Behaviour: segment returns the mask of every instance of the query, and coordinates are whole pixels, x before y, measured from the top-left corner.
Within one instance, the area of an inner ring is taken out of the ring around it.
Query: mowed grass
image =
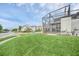
[[[59,35],[55,36],[51,35],[50,37],[50,35],[38,34],[28,34],[24,35],[20,35],[22,36],[16,38],[1,45],[0,46],[0,56],[73,56],[71,55],[75,56],[79,56],[79,37],[73,36],[59,36],[61,35],[57,36]]]

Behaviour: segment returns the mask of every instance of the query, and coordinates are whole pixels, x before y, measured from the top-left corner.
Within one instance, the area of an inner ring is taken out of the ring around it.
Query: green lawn
[[[6,55],[11,56],[56,56],[54,55],[59,56],[64,56],[62,55],[67,56],[74,55],[72,56],[79,55],[79,37],[73,36],[52,36],[40,34],[27,34],[25,35],[21,35],[21,37],[18,37],[1,45],[0,46],[0,55],[3,56],[8,56]]]

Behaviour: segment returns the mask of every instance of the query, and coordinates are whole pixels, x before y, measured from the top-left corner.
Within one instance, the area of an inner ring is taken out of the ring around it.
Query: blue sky
[[[6,28],[11,28],[9,29],[17,27],[20,25],[27,25],[25,24],[34,25],[41,25],[42,23],[41,24],[42,18],[42,17],[48,13],[49,12],[57,9],[64,6],[64,5],[68,5],[65,3],[66,4],[62,4],[58,3],[58,4],[49,3],[45,4],[47,3],[43,3],[37,4],[39,3],[35,4],[37,3],[25,3],[27,4],[23,3],[5,3],[3,4],[4,3],[0,4],[0,25],[1,23],[3,27]],[[73,8],[77,8],[79,5],[79,3],[78,5],[77,3],[78,6],[77,6]]]

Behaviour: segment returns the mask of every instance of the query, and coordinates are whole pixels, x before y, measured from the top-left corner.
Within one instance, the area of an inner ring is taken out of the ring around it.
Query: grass
[[[19,37],[16,37],[16,38],[1,45],[0,46],[0,55],[3,56],[79,56],[79,45],[78,47],[79,43],[79,37],[73,36],[52,36],[40,34],[29,34],[27,35],[23,35]]]

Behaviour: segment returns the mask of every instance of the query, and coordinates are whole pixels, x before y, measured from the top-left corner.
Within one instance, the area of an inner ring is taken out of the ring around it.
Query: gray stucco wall
[[[71,24],[72,30],[73,31],[75,29],[79,29],[79,19],[73,19],[72,22],[72,26]]]
[[[64,17],[66,18],[61,18],[61,32],[71,32],[71,17]]]

